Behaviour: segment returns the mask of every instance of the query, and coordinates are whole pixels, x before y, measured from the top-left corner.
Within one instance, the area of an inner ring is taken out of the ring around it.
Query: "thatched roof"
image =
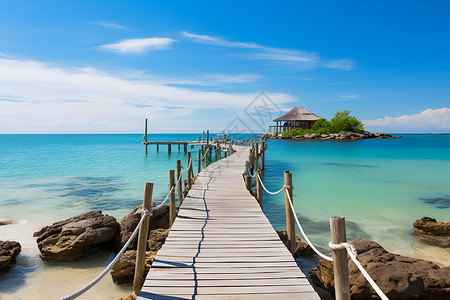
[[[278,118],[277,118],[273,120],[274,122],[281,121],[315,121],[320,119],[321,118],[315,115],[315,114],[300,106],[296,106],[288,112]]]

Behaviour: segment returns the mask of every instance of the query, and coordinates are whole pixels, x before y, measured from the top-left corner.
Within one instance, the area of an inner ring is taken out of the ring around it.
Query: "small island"
[[[351,110],[338,111],[333,118],[329,121],[325,118],[321,118],[308,110],[300,106],[296,106],[285,114],[274,120],[273,121],[278,125],[269,127],[269,133],[265,133],[260,137],[271,139],[284,139],[307,140],[355,140],[379,138],[400,138],[400,136],[394,136],[384,133],[374,133],[364,130],[364,124],[354,116],[350,116]]]

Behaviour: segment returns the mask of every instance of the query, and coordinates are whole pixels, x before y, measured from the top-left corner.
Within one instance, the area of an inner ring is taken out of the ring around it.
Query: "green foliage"
[[[348,132],[359,132],[364,131],[363,123],[353,116],[350,116],[350,110],[345,110],[341,112],[338,110],[333,118],[329,121],[323,118],[319,119],[312,125],[311,129],[294,128],[288,131],[282,132],[282,136],[294,136],[303,135],[308,133],[323,134],[331,133]]]

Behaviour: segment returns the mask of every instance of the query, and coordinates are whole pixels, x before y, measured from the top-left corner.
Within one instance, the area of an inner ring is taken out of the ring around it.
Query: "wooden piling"
[[[150,215],[145,215],[143,222],[140,228],[139,227],[138,240],[136,258],[135,271],[133,285],[133,291],[134,295],[138,295],[143,285],[145,279],[144,275],[146,256],[146,251],[148,234],[150,223]],[[147,182],[145,186],[144,198],[143,203],[143,209],[148,210],[151,214],[151,207],[153,187],[153,183],[149,183]]]
[[[177,160],[177,176],[178,184],[177,182],[178,190],[178,207],[180,207],[182,203],[183,199],[183,193],[182,182],[183,184],[182,175],[181,160]]]
[[[187,153],[187,144],[186,143],[182,145],[184,145],[184,153]]]
[[[201,163],[202,159],[201,154],[201,149],[198,149],[198,168],[197,172],[198,170],[197,174],[199,174],[201,171]]]
[[[257,198],[259,204],[262,210],[263,207],[262,192],[262,186],[260,181],[258,177],[259,176],[261,175],[261,171],[259,170],[258,170],[255,177],[256,182],[256,186]]]
[[[156,150],[159,151],[159,144],[156,144]]]
[[[289,203],[289,198],[285,191],[285,198],[286,220],[286,224],[289,242],[289,249],[292,254],[295,252],[296,245],[295,236],[295,222],[293,212],[290,204]],[[284,172],[284,176],[286,188],[291,200],[292,200],[293,202],[292,189],[293,191],[292,182],[292,173],[291,173],[287,170],[285,171]]]
[[[171,145],[169,142],[168,147],[168,154],[171,154]]]
[[[145,121],[145,140],[146,144],[148,140],[147,139],[147,130],[148,132],[147,128],[148,124],[148,120],[146,118]],[[146,146],[146,154],[148,154],[148,144],[144,145]]]
[[[245,176],[244,174],[245,185],[250,192],[251,189],[251,182],[252,184],[251,176],[250,176],[246,174]]]
[[[345,248],[342,249],[332,249],[333,265],[334,276],[335,290],[335,296],[337,300],[350,300],[349,281],[348,261],[347,252]],[[331,238],[333,244],[338,244],[346,242],[346,238],[345,217],[339,216],[335,216],[330,218],[330,222]]]
[[[187,173],[188,187],[190,189],[192,185],[192,180],[191,171],[192,167],[191,152],[187,152],[187,161],[188,169]]]
[[[175,221],[176,215],[175,193],[175,170],[169,170],[169,178],[170,198],[170,205],[169,222],[169,226],[172,226],[173,222]]]
[[[208,129],[206,135],[207,139],[206,144],[207,148],[209,148],[209,131]]]
[[[206,141],[205,140],[205,131],[203,131],[202,134],[202,142]]]
[[[261,167],[260,167],[263,172],[265,169],[265,151],[263,147],[261,149]]]
[[[178,142],[178,151],[180,151],[180,144]],[[179,139],[178,140],[179,142]]]
[[[256,170],[258,170],[259,152],[258,154],[258,143],[255,143],[254,146],[254,169],[256,173]]]

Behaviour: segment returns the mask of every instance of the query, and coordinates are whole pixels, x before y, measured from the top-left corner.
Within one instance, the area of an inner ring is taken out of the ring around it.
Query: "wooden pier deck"
[[[245,187],[242,174],[250,147],[235,146],[236,153],[217,162],[202,170],[184,201],[164,245],[159,251],[148,274],[138,299],[312,299],[320,299],[309,283],[261,210],[258,203]]]

